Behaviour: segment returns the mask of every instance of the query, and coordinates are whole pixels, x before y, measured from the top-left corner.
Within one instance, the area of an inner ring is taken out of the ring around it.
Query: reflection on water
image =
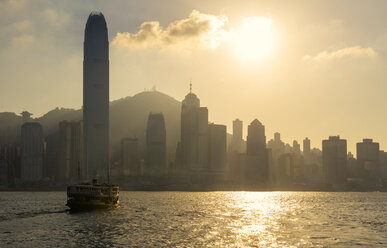
[[[5,192],[0,194],[0,237],[1,243],[11,247],[55,246],[64,247],[147,247],[151,246],[188,247],[310,247],[344,247],[353,246],[376,247],[387,247],[387,217],[386,213],[387,193],[323,193],[301,192],[121,192],[121,207],[117,210],[69,214],[65,207],[66,197],[65,192],[19,192],[15,193]]]

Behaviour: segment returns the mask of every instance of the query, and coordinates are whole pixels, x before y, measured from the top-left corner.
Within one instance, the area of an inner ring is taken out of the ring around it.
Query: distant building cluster
[[[384,188],[387,177],[387,153],[379,149],[379,144],[370,139],[366,139],[356,144],[356,156],[347,151],[347,141],[339,136],[331,136],[322,141],[322,150],[311,147],[311,139],[305,138],[302,142],[302,147],[296,140],[290,145],[282,141],[280,133],[274,133],[274,139],[266,140],[265,126],[256,118],[247,126],[247,134],[245,140],[243,134],[243,121],[236,118],[233,122],[233,134],[228,136],[226,126],[209,122],[208,109],[200,105],[200,100],[191,90],[182,102],[181,117],[180,136],[176,151],[167,151],[166,121],[163,113],[149,113],[146,128],[145,140],[141,141],[136,137],[122,137],[120,145],[120,157],[118,161],[109,161],[111,179],[119,182],[124,187],[140,189],[144,187],[161,188],[170,186],[174,189],[196,187],[210,187],[230,189],[299,189],[322,190],[375,190]],[[55,142],[50,141],[50,137],[44,137],[42,125],[32,121],[27,111],[23,116],[23,122],[20,128],[19,142],[12,144],[1,143],[0,154],[0,184],[4,187],[15,187],[22,186],[35,187],[44,185],[51,186],[58,186],[80,181],[86,169],[84,165],[84,130],[83,121],[62,121],[58,123],[58,134]],[[55,146],[55,164],[51,163],[53,154],[49,152],[51,146]],[[140,150],[140,143],[145,143],[145,151]]]

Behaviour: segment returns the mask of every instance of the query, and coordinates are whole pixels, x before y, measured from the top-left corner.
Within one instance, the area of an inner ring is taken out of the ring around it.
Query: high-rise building
[[[209,166],[211,171],[214,172],[225,172],[226,168],[227,158],[227,151],[226,130],[226,126],[222,125],[210,124],[209,127]]]
[[[347,171],[347,178],[358,178],[359,173],[357,172],[359,171],[357,167],[357,159],[355,159],[353,154],[350,152],[348,152],[347,157],[347,167],[346,165]]]
[[[236,152],[240,153],[243,152],[243,123],[241,120],[237,119],[236,118],[233,122],[233,134],[230,149],[231,152]]]
[[[387,152],[383,151],[385,150],[380,150],[379,155],[379,163],[381,172],[381,176],[384,181],[387,180]]]
[[[193,172],[208,171],[208,110],[204,107],[200,107],[200,101],[195,94],[190,91],[182,102],[181,123],[181,137],[182,169],[186,172]]]
[[[303,141],[303,153],[306,154],[310,153],[311,149],[311,146],[310,139],[306,137]]]
[[[247,162],[245,170],[245,175],[246,183],[253,184],[261,184],[267,182],[269,178],[268,171],[268,153],[266,147],[266,142],[265,129],[264,125],[256,119],[248,126],[247,145],[246,149],[247,151]]]
[[[263,124],[262,126],[262,123],[256,119],[248,126],[247,145],[247,155],[256,155],[260,156],[261,155],[266,154],[266,143],[265,128]]]
[[[35,182],[41,180],[43,177],[43,132],[42,127],[40,123],[34,122],[27,122],[22,125],[21,130],[21,182]]]
[[[16,146],[10,146],[2,145],[4,146],[0,146],[0,185],[12,186],[15,185],[20,178],[20,147]]]
[[[298,155],[302,154],[301,153],[300,145],[295,139],[293,142],[293,153],[297,154]]]
[[[346,182],[346,172],[347,150],[347,141],[343,139],[340,139],[340,136],[330,136],[328,140],[322,140],[322,154],[323,172],[324,178],[327,183],[337,184],[341,184]]]
[[[310,139],[306,137],[303,141],[303,150],[304,160],[305,164],[308,164],[308,166],[311,162],[311,146]]]
[[[138,143],[138,139],[136,138],[125,138],[121,140],[121,166],[123,170],[123,175],[137,176],[141,175],[141,172],[139,156]]]
[[[150,113],[148,118],[146,134],[146,161],[145,174],[152,176],[162,176],[166,171],[166,130],[165,126],[164,117],[162,113],[158,113],[154,114]]]
[[[63,181],[68,182],[74,182],[78,181],[81,177],[82,168],[83,130],[81,121],[61,121],[59,124],[59,139],[58,170],[58,178]]]
[[[278,163],[278,168],[277,183],[281,185],[294,183],[295,181],[301,177],[302,173],[301,165],[300,156],[294,153],[285,153],[280,156]]]
[[[279,166],[279,159],[281,155],[285,153],[285,144],[281,139],[280,134],[281,133],[278,132],[274,133],[274,138],[268,141],[267,147],[271,150],[271,156],[269,156],[269,159],[271,159],[271,165],[269,162],[269,164],[270,172],[269,170],[271,181],[274,182],[280,180],[280,172],[281,168]]]
[[[285,152],[285,143],[281,141],[280,135],[281,134],[277,132],[275,133],[274,134],[274,139],[271,139],[266,146],[272,150],[272,155],[274,163],[278,160],[279,156]]]
[[[87,21],[85,31],[84,50],[83,105],[84,137],[84,169],[82,173],[89,178],[99,177],[106,180],[108,174],[109,158],[109,51],[108,32],[106,22],[102,13],[98,12],[92,12]]]
[[[379,143],[373,142],[373,139],[363,139],[363,142],[357,143],[357,164],[359,175],[361,178],[373,180],[380,178],[381,174],[379,160]]]

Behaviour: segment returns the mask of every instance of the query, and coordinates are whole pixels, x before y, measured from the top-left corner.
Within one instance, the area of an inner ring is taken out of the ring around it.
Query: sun
[[[238,56],[243,59],[250,61],[258,61],[263,59],[267,57],[271,54],[276,42],[276,37],[274,27],[273,29],[272,19],[265,17],[248,17],[243,19],[241,25],[235,30],[234,43],[236,52]]]

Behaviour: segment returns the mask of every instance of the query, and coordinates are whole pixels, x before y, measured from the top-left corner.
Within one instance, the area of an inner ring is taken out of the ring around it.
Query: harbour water
[[[66,209],[66,192],[0,192],[0,247],[7,247],[352,247],[356,246],[369,247],[387,247],[387,193],[373,192],[368,193],[302,192],[120,192],[121,207],[115,210],[78,213],[69,213]]]

